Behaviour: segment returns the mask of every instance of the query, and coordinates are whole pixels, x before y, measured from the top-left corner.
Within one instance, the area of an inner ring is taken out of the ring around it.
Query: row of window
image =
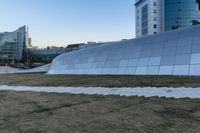
[[[155,8],[153,12],[154,12],[155,15],[157,12],[157,10]],[[155,24],[153,26],[155,30],[157,27],[157,25]],[[154,2],[154,6],[157,6],[157,4],[158,3]],[[154,21],[157,21],[156,17],[154,17]],[[154,32],[154,34],[157,34],[157,32]]]
[[[142,7],[142,23],[141,21],[142,25],[142,32],[141,30],[143,36],[144,35],[148,34],[148,5],[146,5]],[[140,17],[138,15],[136,18],[137,19],[137,23],[136,24],[138,28],[140,25],[138,21],[139,21]],[[154,14],[157,14],[157,10],[155,8],[153,11]],[[153,28],[156,29],[157,27],[157,25],[155,24],[154,23]],[[155,16],[153,19],[156,23],[157,20],[157,19]],[[156,6],[157,6],[157,2],[154,2],[153,5]],[[139,33],[139,31],[137,28],[136,32]],[[137,10],[137,14],[139,14],[139,10]],[[155,34],[157,34],[156,30],[154,33]]]

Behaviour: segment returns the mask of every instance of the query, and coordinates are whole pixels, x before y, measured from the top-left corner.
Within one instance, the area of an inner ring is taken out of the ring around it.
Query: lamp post
[[[13,51],[12,55],[13,54],[12,56],[13,58],[12,64],[14,68],[15,64],[15,54],[16,50],[14,46],[14,44],[12,49]]]
[[[28,68],[29,66],[29,50],[27,48],[27,58],[26,56],[27,61],[26,62]]]

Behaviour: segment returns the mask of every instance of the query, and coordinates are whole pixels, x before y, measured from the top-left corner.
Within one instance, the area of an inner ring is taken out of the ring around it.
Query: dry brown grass
[[[59,94],[53,93],[42,93],[24,92],[0,91],[0,132],[3,133],[85,133],[157,133],[198,133],[200,130],[200,100],[196,99],[191,100],[189,99],[178,99],[180,100],[152,97],[153,98],[135,97],[104,96],[92,95],[94,96],[83,95]]]
[[[17,92],[11,91],[0,91],[0,133],[75,133],[133,133],[198,133],[200,130],[200,99],[172,99],[154,97],[150,98],[138,97],[102,96],[92,95],[93,96],[83,95],[62,94],[52,93]],[[152,86],[159,87],[163,86],[168,87],[178,87],[182,86],[189,87],[200,87],[200,77],[185,77],[163,76],[118,76],[76,75],[55,75],[33,74],[11,74],[9,75],[0,75],[0,85],[17,85],[40,86],[61,86],[110,87],[125,87]]]
[[[17,85],[38,86],[71,86],[80,87],[78,86],[87,87],[144,87],[148,86],[159,87],[200,87],[200,77],[172,76],[119,76],[113,76],[109,75],[105,76],[91,75],[55,75],[35,74],[12,74],[8,75],[0,75],[0,85]]]

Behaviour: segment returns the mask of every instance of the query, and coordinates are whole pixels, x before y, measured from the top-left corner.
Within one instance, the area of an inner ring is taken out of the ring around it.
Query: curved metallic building
[[[26,47],[28,43],[28,30],[26,26],[24,26],[13,32],[8,32],[0,33],[0,62],[6,62],[19,61],[23,58],[23,54]]]
[[[102,74],[121,75],[200,75],[200,25],[196,26],[191,27],[154,35],[143,37],[143,38],[127,40],[104,45],[93,48],[89,48],[60,55],[53,61],[51,66],[48,72],[50,74],[97,74],[104,75]]]

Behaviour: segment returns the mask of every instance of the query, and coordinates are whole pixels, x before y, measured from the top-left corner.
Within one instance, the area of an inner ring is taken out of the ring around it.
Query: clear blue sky
[[[16,29],[21,26],[26,25],[29,27],[29,34],[32,39],[32,44],[36,46],[42,47],[51,46],[66,46],[67,44],[84,42],[91,41],[111,41],[118,40],[126,38],[131,38],[135,37],[134,16],[134,0],[0,0],[0,32],[7,31],[12,31]]]

